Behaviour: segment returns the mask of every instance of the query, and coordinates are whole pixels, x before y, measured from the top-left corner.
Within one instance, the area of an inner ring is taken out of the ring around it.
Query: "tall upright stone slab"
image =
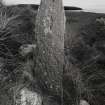
[[[38,83],[41,87],[47,94],[57,96],[61,98],[62,94],[62,77],[63,73],[64,57],[64,41],[65,23],[65,18],[64,9],[62,4],[62,0],[42,0],[38,12],[36,19],[36,25],[35,29],[37,44],[37,54],[35,60],[36,58],[35,76],[37,79]]]

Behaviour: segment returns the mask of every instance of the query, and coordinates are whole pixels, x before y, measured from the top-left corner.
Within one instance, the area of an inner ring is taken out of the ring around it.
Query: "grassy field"
[[[66,59],[68,59],[69,64],[68,68],[71,68],[67,70],[69,71],[65,71],[64,78],[66,81],[69,80],[67,83],[64,82],[65,96],[67,98],[64,98],[67,105],[76,103],[76,100],[80,100],[82,99],[87,100],[87,102],[91,105],[103,105],[105,104],[104,100],[105,94],[104,86],[105,78],[104,80],[105,66],[104,67],[105,59],[105,50],[104,46],[105,36],[104,31],[105,33],[104,26],[104,22],[105,14],[94,13],[82,11],[78,12],[76,11],[72,12],[74,11],[68,12],[67,10],[66,15],[67,20],[66,25],[65,45],[65,51]],[[71,86],[71,83],[73,87],[69,88],[65,88]],[[65,93],[69,93],[69,95],[67,94]],[[75,90],[74,92],[72,91]]]
[[[83,11],[74,11],[66,10],[66,23],[65,44],[65,54],[67,65],[66,69],[64,71],[64,101],[65,105],[77,105],[76,101],[85,100],[92,105],[104,105],[105,103],[105,82],[104,84],[105,78],[105,65],[104,67],[105,61],[105,51],[104,44],[105,46],[104,40],[105,42],[104,33],[105,29],[104,22],[105,14],[92,13]],[[23,78],[23,65],[26,60],[26,58],[22,57],[19,52],[20,51],[20,47],[25,44],[31,44],[35,43],[35,35],[34,31],[35,27],[35,19],[37,12],[37,7],[33,5],[20,5],[16,6],[12,6],[4,7],[4,6],[0,8],[0,64],[0,94],[0,105],[14,105],[13,95],[15,91],[20,89],[22,84],[22,87],[27,85],[28,82],[29,86],[29,90],[31,85],[32,87],[30,88],[37,90],[35,86],[33,86],[35,82],[36,81],[30,81],[28,77]],[[50,100],[49,104],[53,103],[53,105],[59,105],[59,103],[53,102]],[[31,59],[32,59],[32,54],[31,56],[27,56]],[[102,22],[101,24],[100,22],[100,18]],[[55,100],[55,96],[53,101],[58,99],[56,99]],[[18,86],[19,84],[18,89],[17,88],[17,84]],[[53,95],[51,94],[49,93],[49,95]],[[99,24],[97,22],[98,20]],[[47,100],[51,98],[46,99]],[[39,89],[38,92],[40,91]]]

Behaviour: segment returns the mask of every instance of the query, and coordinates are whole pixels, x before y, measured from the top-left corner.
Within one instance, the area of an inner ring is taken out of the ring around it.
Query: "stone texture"
[[[64,58],[64,41],[65,23],[65,18],[64,9],[62,5],[62,0],[42,0],[38,12],[36,19],[36,26],[35,28],[37,44],[36,43],[37,49],[37,58],[34,59],[36,59],[35,76],[36,77],[39,84],[44,91],[48,91],[46,93],[50,94],[51,95],[57,95],[61,96],[62,92],[62,76],[63,72]]]

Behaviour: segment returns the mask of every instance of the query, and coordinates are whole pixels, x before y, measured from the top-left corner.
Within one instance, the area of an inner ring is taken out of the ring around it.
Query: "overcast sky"
[[[105,14],[105,0],[63,0],[64,4],[64,5],[71,6],[75,6],[80,7],[86,10],[89,10],[99,12],[104,12]],[[2,0],[5,1],[6,4],[39,4],[40,2],[40,0]]]

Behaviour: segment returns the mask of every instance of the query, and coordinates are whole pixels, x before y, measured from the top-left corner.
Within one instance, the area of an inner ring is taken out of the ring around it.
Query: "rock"
[[[64,9],[62,5],[62,0],[42,0],[38,12],[36,19],[36,26],[35,28],[37,44],[37,57],[34,59],[36,59],[35,76],[36,77],[39,84],[41,85],[42,89],[46,90],[47,92],[48,93],[52,95],[60,95],[61,97],[62,91],[62,77],[63,73],[64,55],[64,42],[65,24],[65,16]],[[44,76],[44,72],[47,72],[47,76]],[[47,80],[47,84],[46,86],[46,82]],[[53,82],[54,81],[56,82]]]

